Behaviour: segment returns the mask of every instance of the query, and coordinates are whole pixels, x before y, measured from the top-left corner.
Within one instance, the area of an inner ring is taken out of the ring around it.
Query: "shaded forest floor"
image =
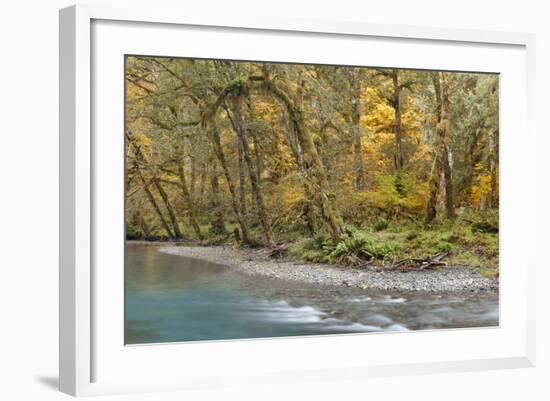
[[[498,227],[497,220],[493,218],[474,221],[461,219],[453,221],[441,220],[428,227],[410,220],[397,221],[381,220],[364,227],[346,226],[348,236],[336,242],[324,234],[309,235],[306,228],[297,226],[274,228],[273,232],[278,244],[275,250],[265,249],[272,258],[289,257],[300,261],[357,267],[369,270],[395,270],[398,265],[401,271],[420,270],[427,266],[431,270],[441,270],[448,266],[477,269],[484,277],[494,278],[498,277],[499,252]],[[209,233],[209,225],[200,226],[206,237],[200,242],[191,233],[187,233],[184,242],[205,245],[239,245],[233,234],[235,227],[228,222],[225,233]],[[261,227],[250,226],[251,237],[261,239]],[[252,247],[263,248],[262,242],[255,242]],[[157,237],[149,239],[158,240],[167,240]],[[129,237],[129,239],[144,239],[137,237]]]
[[[388,269],[401,263],[401,266],[408,266],[412,269],[420,267],[419,263],[407,263],[409,259],[415,261],[429,261],[437,255],[443,256],[441,261],[448,265],[478,268],[482,274],[491,277],[498,277],[498,233],[490,233],[477,231],[468,225],[453,225],[444,223],[429,229],[423,228],[415,224],[390,224],[385,228],[370,228],[353,231],[350,238],[335,245],[321,237],[297,241],[289,247],[289,254],[306,260],[316,262],[335,263],[347,265],[362,265]]]

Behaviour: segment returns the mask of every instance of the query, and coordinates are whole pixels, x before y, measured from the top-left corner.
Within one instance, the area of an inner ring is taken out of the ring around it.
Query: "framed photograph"
[[[74,6],[60,11],[60,389],[73,395],[210,388],[231,385],[367,377],[534,366],[535,361],[533,252],[535,175],[533,118],[534,36],[527,34],[456,30],[346,22],[261,18],[237,21],[133,8],[117,9],[101,6]]]

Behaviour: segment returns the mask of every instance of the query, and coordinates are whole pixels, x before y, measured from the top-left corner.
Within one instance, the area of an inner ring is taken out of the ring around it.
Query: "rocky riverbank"
[[[498,291],[498,279],[485,277],[475,270],[464,267],[447,267],[440,271],[413,271],[407,272],[379,271],[316,263],[310,263],[287,259],[275,259],[269,258],[264,250],[258,249],[245,249],[227,246],[163,246],[159,247],[160,252],[200,259],[228,266],[239,270],[247,274],[324,285],[331,285],[353,287],[366,289],[371,288],[400,291],[449,292],[461,292]]]

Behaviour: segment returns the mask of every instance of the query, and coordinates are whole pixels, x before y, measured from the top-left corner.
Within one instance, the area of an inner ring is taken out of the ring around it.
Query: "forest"
[[[497,74],[399,69],[390,67],[361,67],[125,56],[126,232],[127,240],[170,240],[209,244],[232,244],[244,247],[264,247],[272,257],[289,256],[309,261],[362,267],[369,265],[408,268],[446,263],[482,268],[487,275],[498,275],[499,143],[499,78]]]

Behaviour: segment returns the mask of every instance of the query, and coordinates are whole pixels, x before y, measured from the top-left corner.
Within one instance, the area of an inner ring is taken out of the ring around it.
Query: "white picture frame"
[[[107,6],[79,5],[60,10],[60,390],[74,396],[140,391],[158,391],[170,389],[191,389],[240,384],[253,380],[257,383],[351,378],[535,366],[534,260],[522,258],[517,269],[501,268],[501,304],[505,307],[500,328],[437,331],[433,332],[319,338],[254,340],[187,345],[181,344],[125,348],[118,338],[120,307],[107,314],[101,299],[120,303],[122,266],[119,250],[108,251],[100,244],[109,241],[122,248],[123,241],[105,231],[104,220],[110,217],[103,204],[113,202],[105,197],[108,189],[117,187],[116,174],[123,156],[115,153],[121,147],[115,136],[98,140],[93,132],[109,130],[116,132],[122,122],[117,116],[103,118],[105,107],[120,112],[123,97],[98,105],[92,99],[113,94],[103,91],[101,84],[123,73],[102,69],[109,56],[130,53],[125,44],[142,39],[138,50],[153,55],[172,51],[167,48],[155,52],[156,40],[172,29],[205,31],[200,50],[210,54],[208,34],[224,35],[239,34],[245,39],[261,33],[266,40],[273,40],[273,49],[283,36],[294,41],[331,41],[333,37],[341,41],[384,40],[388,46],[405,40],[408,46],[435,46],[444,54],[446,46],[453,46],[451,53],[477,51],[483,60],[483,53],[494,47],[493,72],[502,72],[497,65],[504,63],[506,81],[501,94],[502,107],[514,105],[522,108],[518,114],[503,121],[502,177],[501,256],[503,265],[518,264],[517,251],[506,245],[519,240],[527,249],[534,243],[529,236],[534,230],[530,222],[535,220],[535,135],[533,130],[534,96],[534,34],[491,32],[391,25],[375,25],[364,22],[303,20],[251,17],[236,21],[152,8],[114,8]],[[140,360],[145,366],[162,361],[169,368],[182,359],[181,355],[201,366],[199,358],[219,357],[221,361],[217,369],[197,367],[186,372],[186,380],[177,375],[158,374],[136,367]],[[370,343],[378,349],[392,345],[401,355],[390,358],[371,350],[367,361],[358,352],[339,357],[335,351],[343,346],[368,349]],[[454,351],[421,358],[411,350],[425,344],[443,344],[452,340]],[[285,369],[285,359],[275,360],[273,355],[300,354],[310,357],[309,363],[298,363]],[[471,70],[481,61],[467,59],[454,69]],[[98,265],[103,266],[110,257],[114,267],[108,274],[97,274]],[[521,133],[525,147],[517,146],[517,140],[506,127]],[[325,362],[318,362],[314,356],[321,346],[325,349]],[[252,357],[256,354],[271,363],[271,369]],[[430,67],[444,69],[448,60],[438,66],[427,58]],[[110,173],[115,178],[108,183],[100,178]],[[157,27],[147,35],[148,41],[139,31]],[[112,215],[110,222],[120,222],[120,214]],[[123,365],[127,367],[125,375],[116,375]],[[228,47],[214,56],[237,50]],[[107,365],[114,366],[111,372],[103,373]],[[283,61],[292,61],[289,52]],[[252,369],[245,365],[258,362]],[[307,57],[298,53],[296,60]],[[471,345],[479,339],[481,346]],[[233,377],[232,368],[240,373]]]

